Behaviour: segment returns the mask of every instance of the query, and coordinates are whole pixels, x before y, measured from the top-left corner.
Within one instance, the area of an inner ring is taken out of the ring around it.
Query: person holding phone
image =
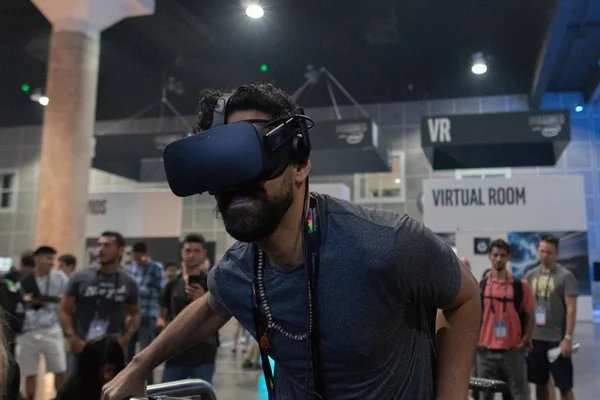
[[[68,278],[63,273],[53,269],[57,252],[54,248],[47,246],[41,246],[34,252],[35,266],[34,273],[22,279],[19,283],[25,305],[25,318],[22,331],[17,337],[17,350],[16,359],[20,367],[22,375],[25,379],[25,392],[27,400],[33,400],[35,396],[39,362],[39,357],[43,355],[46,367],[46,371],[55,374],[55,385],[58,389],[67,378],[67,364],[63,332],[60,326],[58,312],[60,300],[67,286]]]
[[[157,322],[159,330],[163,328],[196,299],[200,298],[208,292],[207,281],[207,271],[203,268],[206,257],[205,238],[200,234],[189,234],[184,238],[182,246],[182,272],[172,280],[167,283],[161,297],[161,316]],[[162,382],[169,382],[190,378],[203,379],[211,384],[215,369],[215,362],[218,345],[218,337],[215,333],[199,343],[167,360],[163,374]]]

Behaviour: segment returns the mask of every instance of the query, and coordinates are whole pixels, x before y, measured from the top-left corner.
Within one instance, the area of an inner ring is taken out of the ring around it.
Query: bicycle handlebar
[[[469,384],[469,388],[489,393],[504,393],[507,389],[507,385],[504,381],[495,380],[480,378],[470,378]]]
[[[201,396],[202,400],[217,400],[217,396],[211,384],[199,379],[190,379],[186,380],[178,381],[151,385],[147,389],[148,398],[132,398],[129,400],[176,400],[178,396],[182,397]],[[507,386],[505,382],[497,380],[493,380],[481,378],[470,378],[469,385],[469,389],[490,393],[503,393],[507,390]]]

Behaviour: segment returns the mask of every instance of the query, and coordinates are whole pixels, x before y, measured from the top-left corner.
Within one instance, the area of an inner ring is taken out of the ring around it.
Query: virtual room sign
[[[512,231],[556,231],[579,231],[586,228],[585,199],[583,180],[581,176],[546,176],[542,177],[503,179],[469,179],[465,180],[443,179],[423,180],[423,211],[425,224],[436,232],[454,232],[460,229],[474,230],[489,229]]]
[[[433,200],[434,207],[449,207],[494,206],[513,206],[526,205],[526,187],[522,186],[495,186],[497,187],[480,188],[461,188],[431,189],[430,195]]]

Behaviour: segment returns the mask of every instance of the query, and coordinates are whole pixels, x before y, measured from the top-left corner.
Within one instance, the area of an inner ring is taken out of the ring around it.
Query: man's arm
[[[71,350],[76,354],[80,353],[85,345],[85,341],[78,336],[73,326],[73,316],[76,306],[75,304],[76,298],[66,293],[61,299],[59,314],[59,321],[63,330],[65,337],[69,342],[71,346]]]
[[[230,318],[230,316],[219,315],[212,310],[208,303],[211,295],[208,293],[184,308],[184,309],[147,348],[134,357],[132,362],[139,370],[143,376],[171,357],[190,347],[218,331]]]
[[[456,399],[467,398],[469,377],[472,370],[476,348],[478,342],[481,317],[481,303],[477,283],[469,269],[460,263],[461,282],[459,292],[452,302],[441,309],[445,325],[437,331],[437,399]]]
[[[138,330],[140,325],[141,318],[139,302],[127,306],[126,327],[125,331],[119,339],[122,346],[125,347]]]
[[[572,353],[572,340],[576,324],[577,302],[577,297],[579,293],[577,280],[571,272],[569,272],[565,278],[564,289],[564,297],[566,308],[566,329],[564,338],[560,344],[561,350],[561,354],[566,357],[570,357]]]
[[[396,256],[398,261],[400,290],[410,303],[432,310],[441,310],[436,319],[439,326],[437,330],[437,344],[431,343],[436,346],[437,364],[436,379],[437,399],[463,399],[467,397],[469,378],[474,361],[476,345],[478,341],[481,316],[481,307],[478,285],[470,270],[460,263],[453,250],[435,234],[421,223],[409,217],[403,217],[398,223],[395,240]]]
[[[208,287],[212,291],[189,304],[166,328],[151,344],[133,358],[132,362],[111,381],[102,388],[102,400],[120,400],[131,397],[143,397],[145,393],[145,378],[149,372],[168,359],[201,341],[207,337],[216,333],[231,317],[219,293],[214,273],[210,273],[208,280]],[[163,305],[166,298],[163,294]]]
[[[565,296],[566,312],[566,329],[564,339],[560,342],[561,354],[566,357],[570,357],[572,354],[572,340],[576,323],[577,303],[577,296]]]

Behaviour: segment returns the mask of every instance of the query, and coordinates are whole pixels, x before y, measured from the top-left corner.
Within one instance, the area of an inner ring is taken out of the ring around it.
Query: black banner
[[[421,125],[421,134],[422,146],[482,145],[487,144],[526,143],[542,143],[570,139],[570,130],[569,111],[564,110],[556,111],[524,112],[468,115],[432,116],[422,118]]]
[[[550,166],[554,165],[570,141],[570,117],[568,109],[555,111],[524,112],[468,115],[432,116],[421,118],[421,140],[423,149],[434,170],[472,168],[522,167],[539,166]]]

